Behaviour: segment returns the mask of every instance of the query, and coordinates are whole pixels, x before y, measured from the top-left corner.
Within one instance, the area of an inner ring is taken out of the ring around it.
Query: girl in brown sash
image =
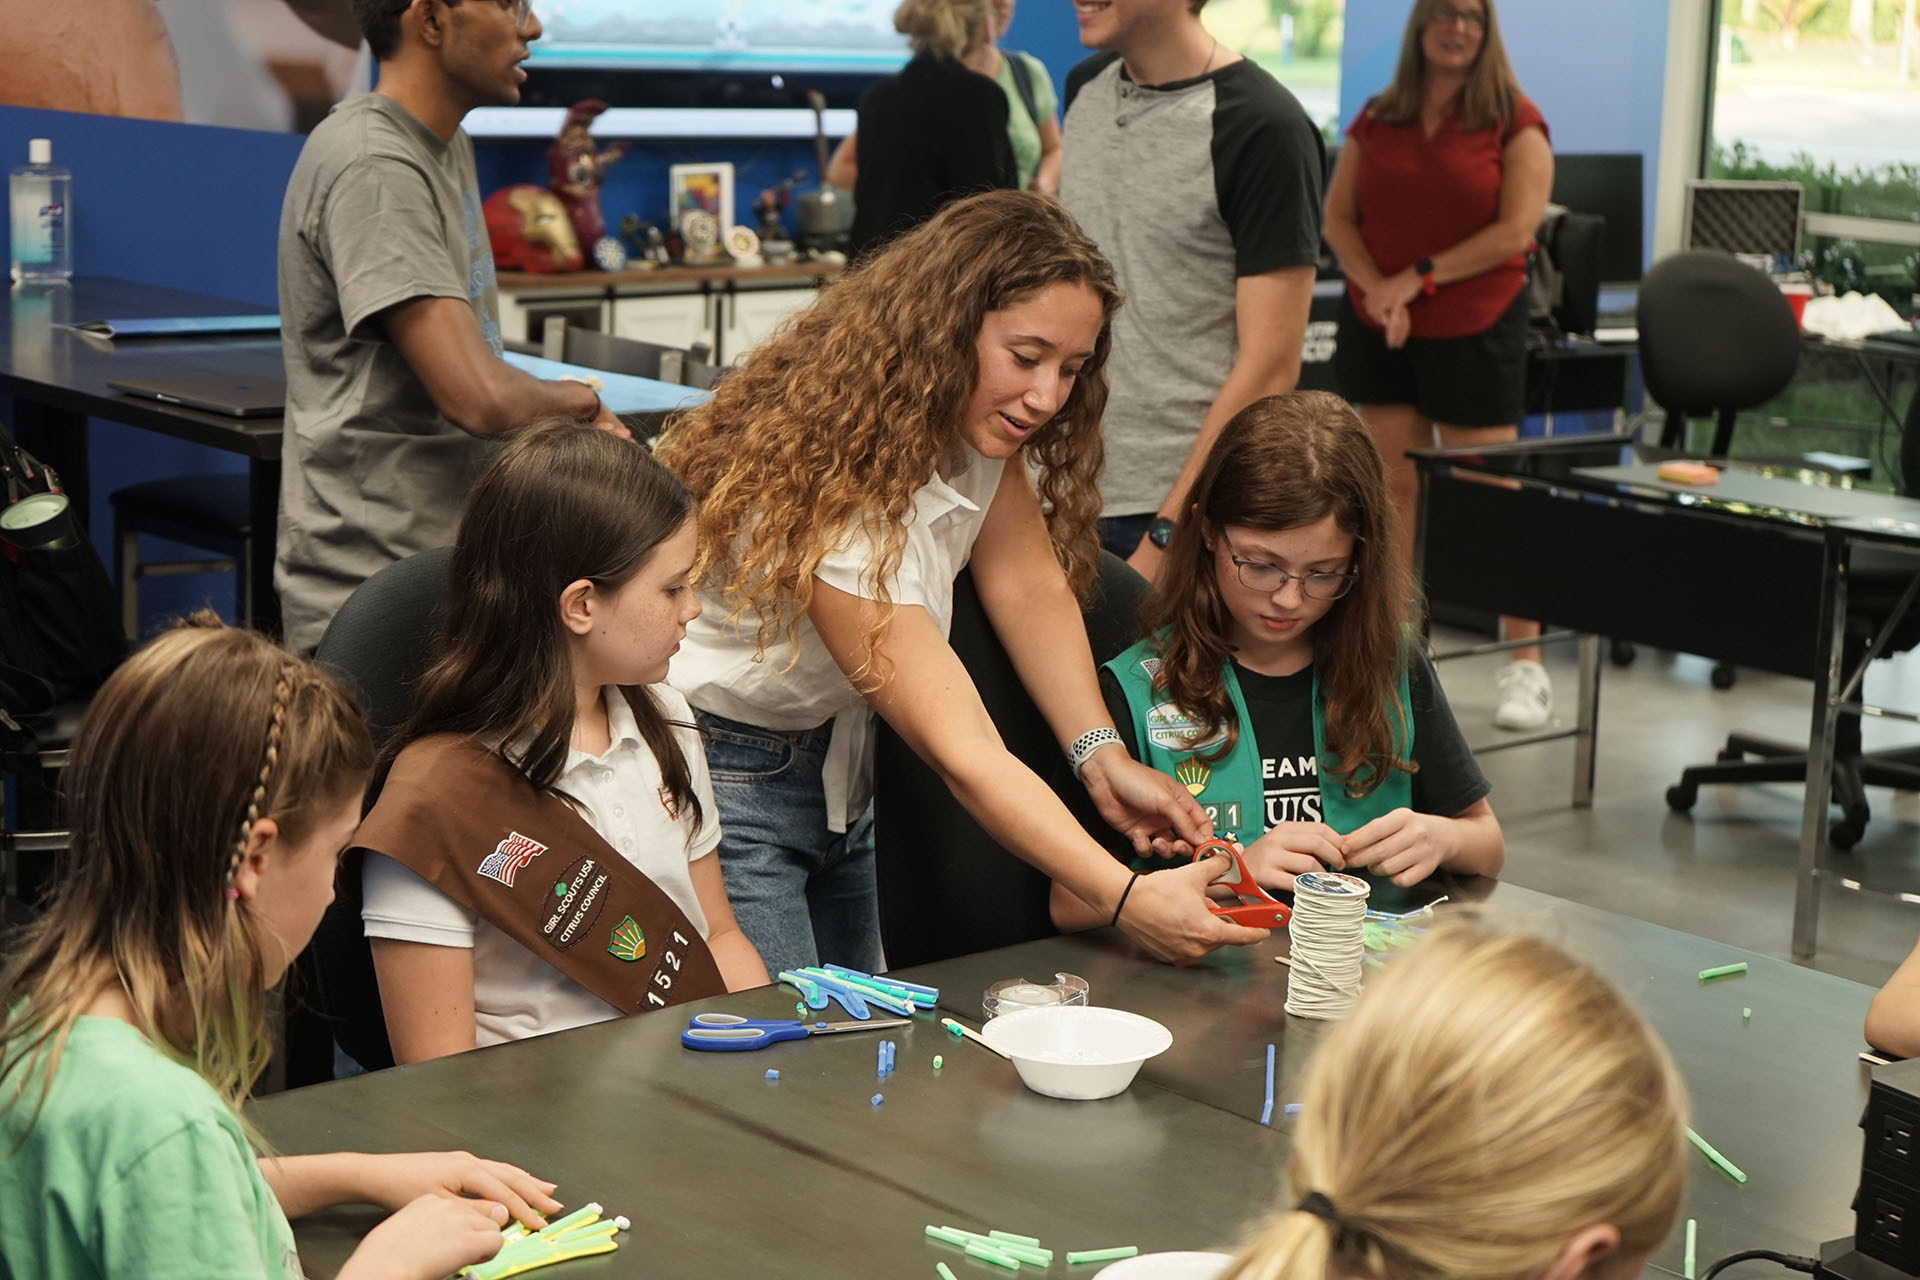
[[[688,492],[640,446],[570,423],[530,428],[505,448],[472,491],[454,546],[434,659],[416,688],[412,716],[392,740],[381,797],[355,840],[365,850],[363,921],[371,944],[395,1061],[403,1063],[585,1024],[769,981],[759,956],[735,923],[712,852],[721,838],[705,761],[686,701],[663,684],[669,659],[701,605],[688,585],[697,529]]]
[[[368,1235],[338,1274],[434,1280],[497,1253],[508,1212],[535,1226],[560,1207],[547,1184],[516,1168],[462,1153],[379,1155],[344,1153],[255,1158],[256,1136],[239,1109],[267,1061],[266,994],[305,946],[332,897],[339,853],[357,824],[373,754],[361,709],[333,677],[257,635],[205,617],[154,640],[124,663],[95,696],[62,778],[73,838],[47,913],[19,937],[0,981],[0,1271],[12,1276],[301,1277],[289,1219],[339,1203],[371,1203],[396,1211]]]

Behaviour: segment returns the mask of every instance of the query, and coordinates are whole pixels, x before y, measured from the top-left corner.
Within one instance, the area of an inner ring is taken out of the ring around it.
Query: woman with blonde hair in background
[[[855,214],[850,246],[855,257],[869,252],[964,195],[1021,185],[1009,136],[1010,109],[1007,96],[984,69],[983,53],[992,50],[997,21],[994,0],[905,0],[894,13],[895,28],[908,37],[914,56],[901,71],[874,84],[859,101],[856,132],[843,141],[828,169],[827,179],[853,189]]]
[[[1371,979],[1356,1009],[1320,1044],[1307,1071],[1287,1171],[1289,1204],[1257,1227],[1223,1280],[1323,1280],[1334,1275],[1389,1280],[1468,1276],[1478,1280],[1624,1280],[1638,1273],[1673,1227],[1681,1206],[1687,1145],[1685,1088],[1660,1040],[1612,984],[1552,944],[1466,922],[1448,922]]]
[[[1001,846],[1034,864],[1165,959],[1192,959],[1223,943],[1259,941],[1266,933],[1218,920],[1206,910],[1204,863],[1145,878],[1130,890],[1130,874],[1083,831],[1051,789],[1008,751],[948,640],[956,573],[969,566],[992,628],[1102,816],[1143,853],[1164,832],[1192,842],[1210,833],[1204,815],[1179,782],[1130,760],[1103,704],[1076,595],[1093,581],[1110,322],[1120,300],[1108,263],[1056,201],[1010,190],[959,201],[857,267],[764,342],[702,404],[668,427],[657,453],[701,503],[695,576],[704,605],[668,675],[698,713],[722,826],[720,861],[734,913],[773,973],[826,960],[870,970],[881,961],[871,813],[871,710],[882,715]]]
[[[1064,155],[1057,93],[1046,65],[1034,55],[1000,45],[1012,26],[1016,0],[992,0],[993,28],[986,40],[973,42],[960,57],[966,67],[997,82],[1008,102],[1007,136],[1012,149],[1018,187],[1049,195],[1057,195]],[[827,180],[850,191],[856,187],[859,162],[857,132],[849,134],[835,150],[826,176]]]

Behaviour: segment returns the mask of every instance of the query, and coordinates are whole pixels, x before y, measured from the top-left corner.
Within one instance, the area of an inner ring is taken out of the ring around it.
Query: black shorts
[[[1413,405],[1425,418],[1450,427],[1492,427],[1518,424],[1524,413],[1529,296],[1525,289],[1489,329],[1466,337],[1437,339],[1410,338],[1398,351],[1387,347],[1384,335],[1361,321],[1348,294],[1341,296],[1333,368],[1338,393],[1355,405]]]

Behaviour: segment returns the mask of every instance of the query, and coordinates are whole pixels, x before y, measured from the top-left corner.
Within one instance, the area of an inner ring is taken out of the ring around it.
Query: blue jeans
[[[761,955],[772,978],[780,971],[831,962],[875,973],[882,964],[871,807],[843,835],[829,831],[822,777],[830,726],[795,732],[772,730],[697,711],[722,828],[719,854],[727,895],[739,924]]]
[[[1155,517],[1155,513],[1149,512],[1144,514],[1107,517],[1099,519],[1097,529],[1102,546],[1124,560],[1128,558],[1137,550],[1141,539],[1145,536]]]

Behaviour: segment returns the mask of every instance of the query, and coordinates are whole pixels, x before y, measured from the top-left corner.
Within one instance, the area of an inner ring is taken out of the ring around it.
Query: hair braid
[[[268,796],[273,773],[277,765],[284,725],[291,697],[294,668],[291,663],[285,663],[276,682],[265,747],[256,783],[251,793],[234,852],[231,857],[226,879],[229,901],[237,898],[233,882],[250,845],[252,832]]]

